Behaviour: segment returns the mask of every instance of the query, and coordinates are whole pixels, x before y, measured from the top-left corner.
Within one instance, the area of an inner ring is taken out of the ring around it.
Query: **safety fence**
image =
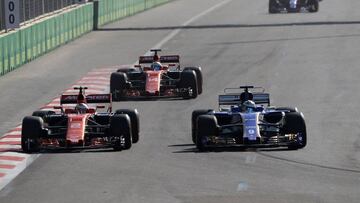
[[[75,0],[19,0],[20,8],[20,21],[21,23],[38,17],[39,16],[59,10],[74,4],[75,4],[79,3]],[[4,1],[0,0],[0,18],[1,16],[0,25],[0,30],[4,30],[5,29],[4,10]]]
[[[99,3],[99,17],[98,21],[100,26],[118,19],[129,16],[153,7],[170,1],[171,0],[100,0]]]
[[[98,10],[94,12],[94,3],[89,3],[85,4],[35,23],[31,25],[23,27],[21,29],[5,34],[0,35],[0,75],[3,75],[32,60],[84,34],[93,30],[94,22],[97,22],[99,26],[127,16],[129,16],[139,12],[172,0],[99,0]],[[98,16],[94,15],[96,12]]]
[[[83,34],[92,30],[93,26],[93,8],[91,3],[74,9],[68,12],[63,13],[42,21],[30,26],[22,28],[18,31],[3,35],[0,35],[0,75],[2,75],[37,57],[42,55],[67,42]]]

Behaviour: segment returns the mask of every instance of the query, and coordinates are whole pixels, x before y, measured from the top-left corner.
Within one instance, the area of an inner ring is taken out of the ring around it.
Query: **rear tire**
[[[299,112],[291,112],[285,114],[285,123],[281,131],[285,134],[296,134],[298,135],[297,140],[294,144],[288,147],[288,148],[293,150],[300,149],[305,147],[307,143],[307,139],[306,126],[303,114]]]
[[[208,149],[210,148],[205,146],[206,138],[212,136],[216,136],[217,134],[217,120],[215,116],[213,115],[202,115],[198,117],[197,124],[196,144],[196,146],[200,152],[210,150]]]
[[[122,149],[130,149],[132,145],[131,127],[131,123],[130,118],[129,116],[125,114],[120,114],[122,115],[115,115],[111,118],[110,123],[110,136],[117,138],[118,138],[114,146],[114,150],[118,151]],[[124,138],[124,144],[123,146],[120,139]]]
[[[112,93],[112,97],[114,101],[119,101],[124,95],[124,90],[126,89],[127,85],[127,76],[125,73],[121,72],[116,72],[111,74],[110,83],[110,92]]]
[[[285,113],[283,112],[271,112],[264,114],[263,118],[266,122],[274,124],[281,122],[284,117],[285,117]]]
[[[117,72],[125,73],[126,74],[127,73],[136,71],[136,69],[134,68],[120,68],[116,70],[118,71]]]
[[[297,108],[298,107],[279,107],[275,108],[275,110],[280,111],[296,112],[299,112]]]
[[[42,118],[45,123],[47,123],[48,119],[46,117],[50,115],[54,115],[56,113],[53,111],[40,110],[38,111],[33,112],[32,116],[34,116]]]
[[[139,118],[139,114],[137,110],[137,109],[132,110],[128,109],[118,109],[120,110],[116,110],[115,114],[125,114],[129,116],[130,118],[131,125],[132,139],[132,143],[137,143],[139,140],[139,128],[140,124]]]
[[[185,89],[189,89],[189,93],[183,96],[184,99],[193,99],[197,97],[198,95],[198,91],[197,80],[195,71],[191,70],[186,70],[188,71],[183,71],[181,74],[180,87]]]
[[[198,91],[198,95],[202,94],[203,90],[203,77],[201,67],[186,67],[185,66],[184,71],[188,70],[192,70],[195,71],[197,80]]]
[[[27,153],[38,152],[39,150],[40,142],[39,144],[39,139],[41,136],[43,128],[43,120],[41,117],[33,116],[28,116],[23,119],[22,124],[21,145],[23,151]]]
[[[53,111],[40,110],[38,111],[33,112],[32,116],[35,116],[43,118],[44,117],[48,115],[52,115],[56,113]]]
[[[208,114],[209,112],[213,112],[213,110],[211,109],[201,109],[199,110],[194,110],[192,113],[192,118],[191,123],[192,121],[192,140],[195,145],[196,143],[196,137],[197,125],[196,125],[198,117],[202,115]]]

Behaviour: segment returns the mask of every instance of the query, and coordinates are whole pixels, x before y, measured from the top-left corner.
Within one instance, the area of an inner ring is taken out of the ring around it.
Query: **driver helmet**
[[[246,112],[250,113],[255,111],[256,107],[256,106],[255,102],[251,100],[249,100],[245,101],[242,105],[242,112]]]
[[[85,114],[89,108],[87,104],[83,103],[80,103],[76,105],[75,108],[76,112],[79,114]]]
[[[154,62],[153,64],[152,62],[151,68],[152,70],[157,71],[161,70],[162,68],[162,66],[160,62]]]

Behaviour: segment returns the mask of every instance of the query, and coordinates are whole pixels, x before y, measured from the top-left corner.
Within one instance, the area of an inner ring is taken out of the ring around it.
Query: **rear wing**
[[[242,102],[241,95],[239,94],[227,94],[225,95],[219,95],[219,105],[238,105],[244,102],[243,100]],[[265,104],[270,105],[270,97],[269,93],[252,93],[253,97],[252,100],[257,104]]]
[[[92,95],[87,95],[85,99],[86,99],[86,103],[111,103],[112,101],[112,95],[110,94],[94,94]],[[78,102],[78,95],[61,95],[60,102],[61,105],[66,104],[77,104]]]
[[[180,56],[178,55],[168,55],[166,56],[161,56],[160,59],[160,63],[180,63]],[[154,57],[152,56],[140,56],[139,59],[139,64],[144,64],[153,63],[154,61]]]

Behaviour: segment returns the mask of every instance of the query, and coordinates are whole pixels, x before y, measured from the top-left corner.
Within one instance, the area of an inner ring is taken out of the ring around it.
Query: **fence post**
[[[4,70],[3,63],[4,65],[3,60],[3,37],[0,37],[0,75],[3,75],[4,73],[3,68]]]
[[[93,4],[93,14],[94,12],[93,19],[93,30],[98,30],[98,26],[99,14],[99,1],[94,1]]]

